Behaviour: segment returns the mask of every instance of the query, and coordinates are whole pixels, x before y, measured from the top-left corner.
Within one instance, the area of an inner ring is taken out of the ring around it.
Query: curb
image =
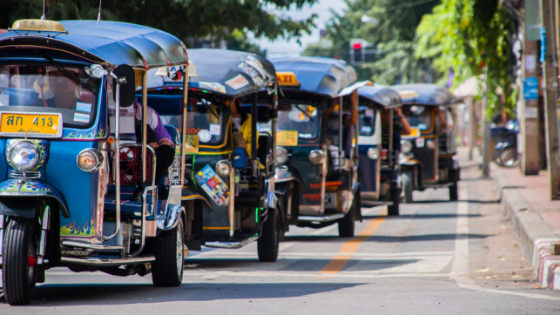
[[[516,188],[511,186],[504,175],[498,173],[494,179],[498,187],[499,195],[503,215],[510,219],[513,225],[515,230],[523,245],[525,256],[529,258],[531,263],[535,268],[535,272],[543,288],[546,287],[552,289],[560,290],[560,255],[554,255],[552,252],[553,244],[560,244],[560,238],[554,233],[548,225],[544,224],[540,215],[532,209],[525,199],[521,197]]]

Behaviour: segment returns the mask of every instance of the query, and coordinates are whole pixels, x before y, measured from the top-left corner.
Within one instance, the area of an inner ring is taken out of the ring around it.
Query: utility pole
[[[541,0],[540,16],[542,24],[541,34],[541,60],[544,59],[543,68],[544,81],[546,138],[550,192],[550,199],[555,200],[560,199],[560,145],[558,121],[558,100],[557,57],[554,22],[556,21],[555,14],[555,1],[551,0]]]
[[[520,140],[521,158],[521,170],[523,175],[538,175],[540,167],[539,162],[539,149],[538,145],[539,141],[538,100],[538,93],[537,42],[527,36],[525,13],[525,7],[521,13],[522,18],[520,27],[523,39],[522,46],[522,55],[521,60],[523,79],[521,98],[519,102],[520,107],[519,111],[521,132]],[[536,9],[532,6],[529,10],[538,10],[538,5]]]
[[[473,161],[473,152],[476,141],[476,137],[477,131],[476,129],[477,123],[475,116],[474,104],[475,104],[473,96],[468,96],[467,99],[467,104],[469,116],[468,129],[468,149],[469,147],[468,157],[469,161]]]

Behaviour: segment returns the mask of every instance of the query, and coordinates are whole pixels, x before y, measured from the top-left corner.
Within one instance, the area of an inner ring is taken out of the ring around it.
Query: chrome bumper
[[[341,219],[346,215],[342,213],[335,213],[337,214],[322,216],[299,216],[298,219],[299,221],[310,222],[313,224],[318,224],[325,223]]]
[[[204,246],[207,247],[216,248],[237,249],[245,246],[257,240],[260,237],[257,235],[254,236],[249,238],[248,239],[241,242],[213,242],[205,243]]]

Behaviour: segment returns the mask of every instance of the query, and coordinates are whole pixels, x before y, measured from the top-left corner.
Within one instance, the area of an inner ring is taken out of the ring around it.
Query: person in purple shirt
[[[158,182],[172,164],[175,156],[174,142],[168,132],[165,128],[158,113],[153,109],[147,106],[147,143],[155,150],[156,156],[156,166],[155,181]],[[136,99],[134,104],[135,112],[135,131],[137,138],[137,143],[141,143],[142,135],[142,125],[141,121],[142,117],[142,106]],[[130,200],[137,200],[146,183],[142,183],[141,187],[138,187],[132,196]]]

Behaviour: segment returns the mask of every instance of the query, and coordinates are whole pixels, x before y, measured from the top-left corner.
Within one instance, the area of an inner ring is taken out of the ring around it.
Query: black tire
[[[519,160],[516,148],[514,147],[509,147],[502,150],[498,153],[498,157],[499,163],[497,162],[500,166],[508,168],[512,168],[517,166],[519,164]]]
[[[278,215],[278,210],[269,207],[268,212],[267,220],[263,222],[263,226],[262,233],[259,238],[257,242],[258,255],[260,262],[274,262],[277,260],[279,249],[279,240]]]
[[[401,190],[397,188],[393,188],[391,192],[391,200],[393,204],[390,206],[388,206],[388,216],[397,216],[399,215],[399,211],[400,199]]]
[[[357,211],[357,199],[355,195],[353,201],[353,202],[351,207],[347,214],[343,218],[338,221],[338,229],[340,237],[353,237],[355,234],[355,215]]]
[[[183,222],[180,218],[176,228],[172,230],[160,233],[153,243],[153,251],[156,259],[152,266],[152,280],[154,285],[160,287],[173,287],[180,286],[183,278],[184,258]]]
[[[412,193],[413,191],[413,172],[411,171],[406,171],[404,172],[403,173],[403,185],[404,199],[404,203],[412,203],[413,201]]]
[[[11,305],[24,305],[29,304],[32,293],[36,285],[37,275],[38,270],[36,260],[37,250],[38,246],[36,228],[31,219],[15,217],[9,221],[5,234],[2,278],[3,282],[5,299]],[[28,266],[30,260],[34,262],[34,266]]]
[[[459,170],[452,170],[450,176],[450,180],[452,181],[453,185],[449,187],[449,197],[451,201],[457,201],[458,199],[458,186],[459,174]]]

